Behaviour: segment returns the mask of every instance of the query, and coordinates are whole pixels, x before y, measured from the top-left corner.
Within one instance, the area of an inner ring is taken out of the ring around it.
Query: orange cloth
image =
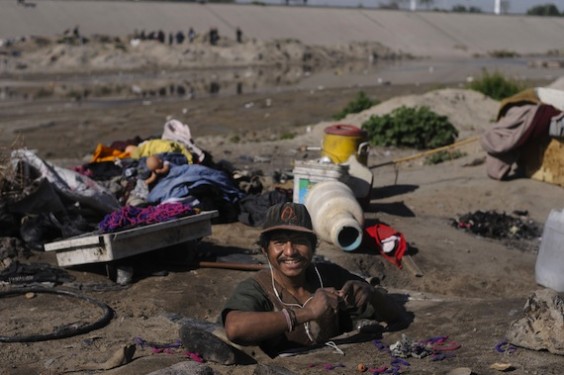
[[[102,144],[98,144],[94,152],[92,157],[91,162],[100,162],[113,161],[117,159],[129,158],[130,154],[126,152],[116,149],[108,147]]]

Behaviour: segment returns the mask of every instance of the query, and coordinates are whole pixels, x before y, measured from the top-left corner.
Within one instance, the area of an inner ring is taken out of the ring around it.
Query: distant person
[[[210,44],[214,46],[216,45],[219,39],[219,36],[218,29],[214,27],[210,29],[209,34]]]
[[[182,31],[178,31],[175,36],[176,42],[178,44],[182,44],[184,42],[185,38],[184,33]]]
[[[187,35],[188,37],[189,42],[192,43],[195,38],[196,34],[193,28],[191,27],[190,27]]]
[[[237,27],[236,32],[236,39],[238,43],[242,43],[242,32],[240,28],[241,27]]]
[[[157,34],[157,38],[161,43],[165,43],[165,37],[166,39],[165,33],[161,30],[159,30]]]
[[[173,38],[174,40],[173,33],[171,32],[169,32],[168,37],[168,44],[171,45],[173,44]]]

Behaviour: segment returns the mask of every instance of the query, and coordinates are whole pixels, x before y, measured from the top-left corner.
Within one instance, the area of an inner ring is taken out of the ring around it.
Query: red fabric
[[[402,267],[401,261],[407,249],[407,243],[402,233],[397,231],[391,227],[384,224],[377,224],[366,228],[365,231],[364,245],[370,250],[378,251],[384,258],[401,269]],[[382,249],[382,241],[387,238],[394,235],[399,237],[399,242],[395,250],[390,254],[385,253]]]

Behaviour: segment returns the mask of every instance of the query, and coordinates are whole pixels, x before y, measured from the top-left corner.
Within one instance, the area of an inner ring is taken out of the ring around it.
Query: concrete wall
[[[0,38],[16,37],[26,35],[56,35],[78,24],[83,35],[95,33],[118,35],[132,34],[135,29],[148,31],[161,29],[166,32],[186,31],[193,26],[197,32],[206,32],[211,26],[219,28],[220,34],[234,38],[236,26],[241,27],[245,37],[261,39],[294,38],[309,44],[329,45],[347,43],[353,41],[377,41],[394,49],[422,56],[460,56],[497,50],[504,50],[522,53],[544,53],[553,49],[564,49],[564,17],[497,16],[489,14],[455,14],[428,12],[411,12],[378,10],[301,7],[170,3],[139,1],[95,1],[25,0],[36,3],[36,7],[24,7],[15,0],[0,0]]]

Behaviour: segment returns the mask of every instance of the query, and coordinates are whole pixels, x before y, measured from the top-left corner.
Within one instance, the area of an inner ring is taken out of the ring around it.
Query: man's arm
[[[227,338],[233,342],[242,345],[254,345],[266,340],[279,336],[288,330],[288,325],[285,315],[282,311],[276,312],[254,312],[233,310],[228,312],[225,318],[225,330]]]
[[[232,310],[226,313],[224,322],[224,326],[228,339],[238,344],[245,345],[253,345],[280,336],[289,331],[292,324],[298,325],[318,319],[327,312],[337,310],[339,297],[334,289],[330,288],[318,289],[311,300],[302,308],[294,309],[295,321],[289,324],[288,319],[283,311],[274,311],[264,312]]]

